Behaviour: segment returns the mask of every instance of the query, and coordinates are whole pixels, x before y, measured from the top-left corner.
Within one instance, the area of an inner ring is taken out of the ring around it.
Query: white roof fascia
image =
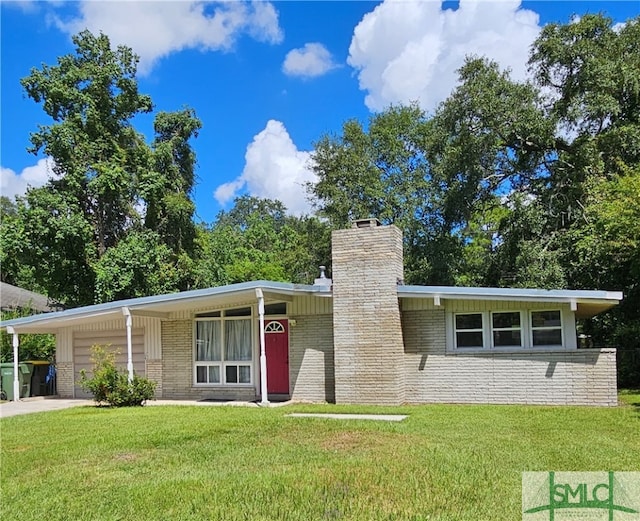
[[[433,298],[438,297],[442,299],[474,300],[519,301],[575,302],[611,304],[621,301],[623,297],[622,292],[614,291],[580,290],[554,290],[507,288],[458,287],[438,286],[422,286],[402,285],[397,287],[398,297],[403,298]]]
[[[130,299],[76,308],[57,312],[45,313],[10,320],[0,323],[0,329],[11,325],[17,329],[31,327],[35,328],[46,327],[64,327],[67,322],[94,318],[107,315],[121,316],[123,307],[128,307],[133,314],[144,314],[144,310],[150,308],[149,311],[153,312],[180,302],[187,302],[196,304],[204,300],[236,294],[246,293],[255,297],[255,289],[260,288],[272,294],[283,294],[289,296],[297,294],[312,294],[323,291],[313,286],[269,281],[253,281],[246,283],[242,283],[190,291]]]

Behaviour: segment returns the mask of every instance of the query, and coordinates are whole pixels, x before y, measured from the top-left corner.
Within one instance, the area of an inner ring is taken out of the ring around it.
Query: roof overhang
[[[297,295],[332,296],[331,288],[269,281],[253,281],[243,283],[191,291],[131,299],[36,315],[11,320],[0,323],[0,328],[12,327],[18,333],[54,333],[61,328],[111,320],[123,317],[123,310],[127,308],[131,315],[167,319],[174,313],[197,308],[234,306],[256,301],[256,290],[261,289],[266,301],[290,301]],[[506,288],[475,288],[463,287],[398,285],[397,294],[400,299],[432,298],[437,306],[444,300],[478,300],[568,303],[578,318],[589,318],[618,304],[622,298],[622,292],[574,290],[550,290]]]
[[[398,285],[398,297],[407,299],[420,298],[431,298],[439,306],[443,300],[476,300],[532,302],[563,303],[568,304],[575,313],[577,318],[589,318],[607,310],[620,303],[623,297],[622,292],[614,291],[574,290],[554,290],[507,288],[456,287],[442,286],[424,286]]]
[[[162,319],[169,318],[173,313],[196,308],[213,307],[225,307],[257,301],[256,289],[261,289],[266,302],[272,301],[292,301],[295,295],[313,294],[325,294],[320,287],[267,281],[255,281],[251,282],[183,292],[131,299],[71,309],[59,312],[45,313],[2,322],[0,328],[11,326],[18,333],[54,333],[60,328],[116,319],[123,317],[123,309],[127,309],[134,316],[144,316]]]

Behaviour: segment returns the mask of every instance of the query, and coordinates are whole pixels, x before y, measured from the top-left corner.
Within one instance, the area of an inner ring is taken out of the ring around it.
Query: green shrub
[[[134,374],[132,381],[128,381],[128,373],[120,370],[116,366],[116,359],[117,351],[111,351],[106,346],[94,345],[92,349],[93,376],[88,378],[85,370],[81,370],[80,386],[91,393],[98,404],[108,404],[115,407],[132,406],[142,406],[148,400],[153,398],[155,390],[156,383],[146,378]]]

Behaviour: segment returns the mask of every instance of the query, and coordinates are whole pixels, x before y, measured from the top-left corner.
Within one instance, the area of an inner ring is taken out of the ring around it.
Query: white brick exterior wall
[[[71,398],[75,397],[74,388],[74,369],[73,362],[67,361],[62,362],[58,361],[56,363],[56,381],[57,395],[63,398]]]
[[[290,354],[289,363],[291,398],[295,400],[316,402],[335,401],[334,359],[332,315],[301,315],[290,317],[296,321],[296,326],[290,325],[290,345],[289,350]]]
[[[495,403],[593,405],[614,406],[617,402],[615,349],[587,349],[560,351],[513,352],[509,353],[492,352],[468,354],[447,352],[445,344],[445,311],[441,310],[403,311],[403,325],[405,348],[406,401],[410,403]]]
[[[160,399],[163,395],[162,379],[163,363],[162,359],[147,359],[145,362],[146,377],[156,382],[155,397]]]

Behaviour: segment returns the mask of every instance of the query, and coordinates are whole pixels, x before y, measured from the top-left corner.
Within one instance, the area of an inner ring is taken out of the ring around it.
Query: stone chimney
[[[396,282],[403,279],[403,246],[401,230],[394,226],[382,226],[377,219],[355,220],[351,229],[337,230],[332,233],[333,328],[334,335],[335,391],[336,403],[362,403],[398,405],[404,402],[404,349]]]

